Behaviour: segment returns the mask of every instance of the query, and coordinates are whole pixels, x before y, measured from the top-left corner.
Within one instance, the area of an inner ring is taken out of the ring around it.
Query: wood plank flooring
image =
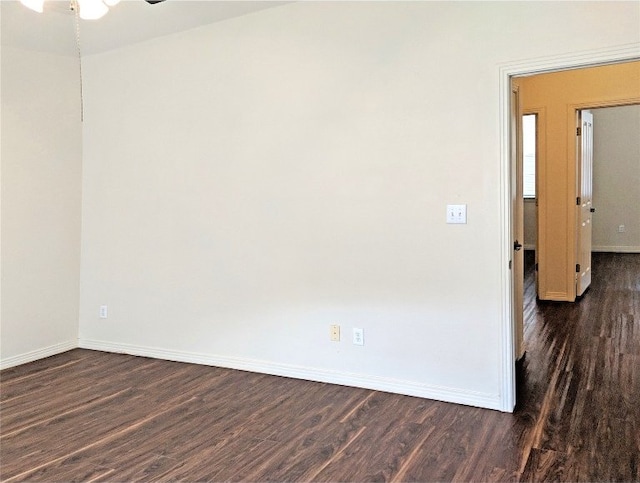
[[[202,366],[82,350],[77,350],[0,372],[0,480],[8,481],[455,481],[640,481],[640,254],[594,254],[594,283],[580,302],[573,304],[536,302],[531,257],[527,253],[525,359],[519,366],[518,409],[511,414],[373,391]]]

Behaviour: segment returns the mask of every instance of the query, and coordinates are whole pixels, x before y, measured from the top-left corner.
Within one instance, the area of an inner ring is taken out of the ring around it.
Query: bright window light
[[[524,198],[536,198],[536,122],[537,116],[534,114],[523,116],[522,124],[523,140],[523,194]]]

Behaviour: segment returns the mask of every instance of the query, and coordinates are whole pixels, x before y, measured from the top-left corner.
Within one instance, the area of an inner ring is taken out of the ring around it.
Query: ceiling
[[[224,1],[212,0],[168,0],[162,3],[152,5],[143,0],[123,0],[100,20],[80,20],[80,42],[83,55],[100,53],[127,45],[221,21],[269,8],[275,7],[291,2],[270,0],[251,1],[237,0]],[[46,0],[43,14],[31,11],[16,0],[1,0],[0,4],[1,8],[1,37],[2,45],[67,55],[77,55],[75,16],[69,7],[69,0]]]

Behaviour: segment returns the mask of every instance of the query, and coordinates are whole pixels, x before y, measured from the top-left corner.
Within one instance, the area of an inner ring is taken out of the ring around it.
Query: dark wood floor
[[[514,480],[537,481],[640,481],[640,254],[594,254],[594,284],[578,304],[538,303],[532,295],[531,270],[527,282],[526,357],[519,370],[519,405],[514,415],[373,391],[187,364],[79,350],[3,371],[0,375],[1,402],[0,477],[3,481],[243,480],[248,481],[497,481]]]

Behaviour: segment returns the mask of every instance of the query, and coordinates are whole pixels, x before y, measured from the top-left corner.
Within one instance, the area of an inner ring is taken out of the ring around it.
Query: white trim
[[[500,241],[502,249],[501,266],[501,339],[500,370],[501,382],[500,410],[512,412],[515,406],[515,355],[514,322],[512,315],[513,286],[512,275],[509,265],[512,250],[511,231],[511,198],[509,132],[511,81],[513,76],[536,74],[574,68],[585,67],[640,59],[640,43],[632,43],[600,49],[545,57],[526,59],[499,65],[499,107],[500,161],[501,194],[500,201],[501,234]]]
[[[636,42],[607,48],[564,54],[553,56],[535,58],[500,64],[500,69],[501,73],[506,73],[510,76],[528,75],[572,69],[584,67],[590,67],[620,62],[640,60],[640,42]]]
[[[512,220],[510,144],[511,72],[508,68],[501,67],[499,75],[500,90],[499,94],[500,178],[501,193],[500,200],[500,222],[502,227],[500,241],[502,249],[500,282],[502,303],[500,331],[500,376],[501,404],[499,410],[511,412],[515,409],[515,363],[516,355],[513,313],[513,279],[510,264],[513,249],[512,230]]]
[[[499,395],[464,390],[443,386],[430,385],[411,381],[339,371],[259,360],[165,349],[88,339],[80,339],[79,344],[80,348],[133,355],[173,361],[212,366],[293,378],[369,389],[485,408],[501,410]]]
[[[5,369],[34,361],[55,355],[77,348],[78,344],[77,340],[73,340],[64,342],[47,347],[31,351],[26,353],[0,360],[0,370]]]
[[[640,253],[640,246],[592,246],[592,252],[602,252],[623,253]]]

